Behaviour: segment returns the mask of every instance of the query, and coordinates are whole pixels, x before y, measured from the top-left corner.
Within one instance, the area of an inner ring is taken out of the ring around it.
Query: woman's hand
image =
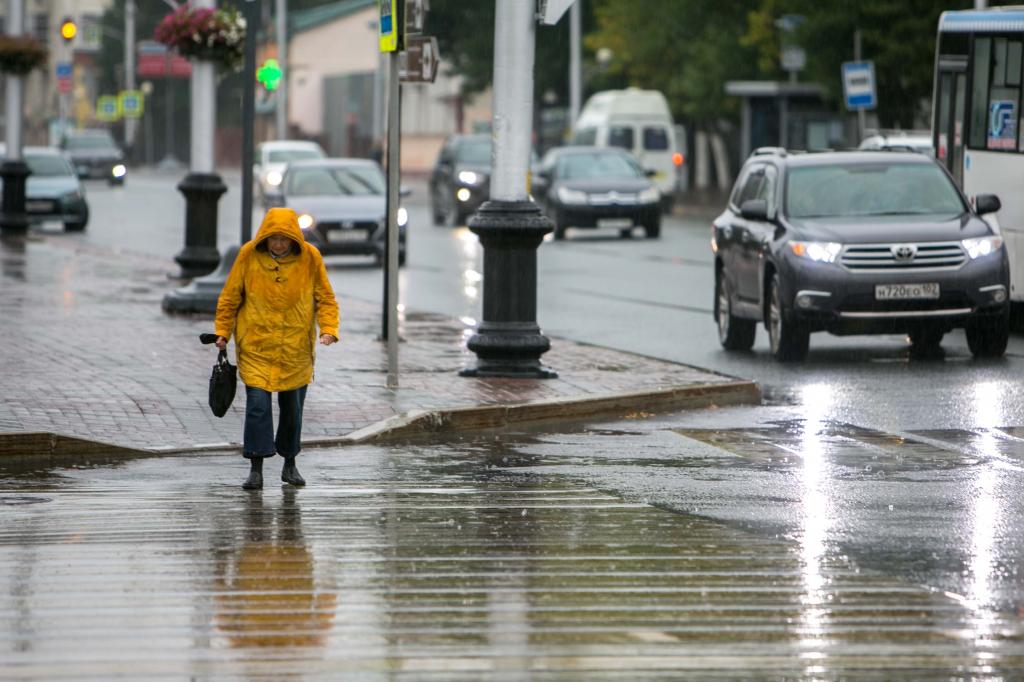
[[[325,346],[330,345],[337,342],[338,340],[335,336],[325,333],[320,335],[320,343]]]
[[[218,336],[215,342],[216,347],[220,350],[225,350],[228,342],[226,338],[222,336]]]

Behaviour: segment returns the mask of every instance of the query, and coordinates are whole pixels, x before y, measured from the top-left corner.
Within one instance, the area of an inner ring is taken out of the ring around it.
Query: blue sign
[[[72,78],[73,72],[73,65],[69,62],[58,62],[56,65],[56,76],[58,79],[65,78],[69,79]]]
[[[862,109],[874,109],[877,105],[874,66],[872,61],[863,61],[859,62],[847,62],[842,64],[842,71],[843,91],[847,109],[853,110]]]

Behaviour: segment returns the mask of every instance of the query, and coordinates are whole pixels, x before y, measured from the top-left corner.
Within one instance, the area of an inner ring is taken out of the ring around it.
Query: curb
[[[760,404],[762,395],[756,383],[748,381],[725,382],[670,387],[656,390],[616,393],[581,398],[575,397],[526,403],[460,407],[434,410],[415,410],[391,417],[343,436],[303,439],[302,445],[309,448],[353,445],[367,443],[420,439],[447,434],[496,429],[519,425],[535,425],[621,417],[640,412],[649,414],[719,406]],[[184,454],[218,451],[240,451],[242,446],[238,442],[211,443],[182,448],[171,446],[140,450],[52,433],[0,433],[0,460],[6,461],[9,456],[26,458],[95,455],[121,455],[128,456]]]

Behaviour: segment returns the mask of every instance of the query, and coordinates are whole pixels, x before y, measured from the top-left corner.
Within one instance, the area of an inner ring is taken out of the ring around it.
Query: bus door
[[[937,108],[935,120],[936,127],[934,140],[936,156],[951,173],[959,186],[963,187],[964,143],[965,145],[964,126],[966,91],[966,63],[949,61],[941,63],[937,83],[938,89],[935,100]]]

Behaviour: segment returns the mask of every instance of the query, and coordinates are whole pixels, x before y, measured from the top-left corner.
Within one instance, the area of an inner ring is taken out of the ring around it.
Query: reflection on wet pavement
[[[824,474],[806,473],[805,533],[799,539],[747,532],[733,525],[657,508],[564,479],[523,474],[544,467],[525,442],[471,441],[457,447],[365,447],[304,453],[303,471],[312,485],[299,491],[272,486],[252,496],[237,489],[242,470],[237,457],[219,456],[141,459],[116,467],[60,471],[51,481],[17,491],[18,504],[0,504],[0,655],[16,677],[130,677],[303,679],[356,673],[359,679],[676,679],[814,677],[884,679],[928,669],[947,676],[1024,666],[1018,622],[991,611],[982,629],[972,605],[946,594],[860,567],[832,545]]]

